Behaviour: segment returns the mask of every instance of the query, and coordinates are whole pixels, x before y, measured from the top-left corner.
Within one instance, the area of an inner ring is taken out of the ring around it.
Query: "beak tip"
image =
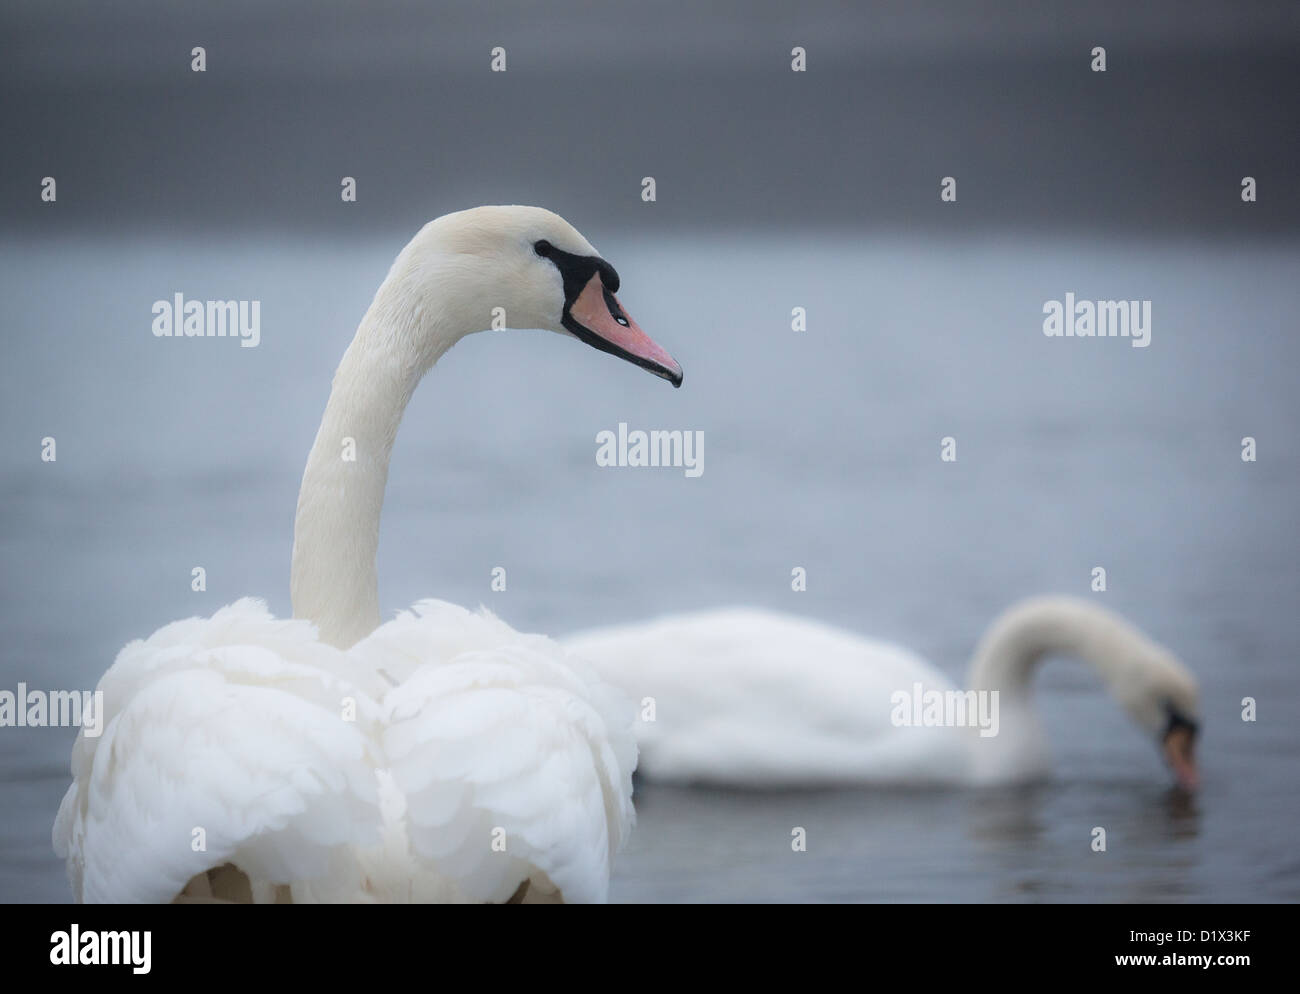
[[[666,362],[661,362],[649,367],[652,372],[666,380],[675,388],[681,388],[684,377],[681,367],[674,361],[670,359]]]
[[[1174,779],[1178,788],[1189,793],[1195,792],[1199,787],[1200,783],[1199,770],[1194,766],[1184,761],[1174,764]]]

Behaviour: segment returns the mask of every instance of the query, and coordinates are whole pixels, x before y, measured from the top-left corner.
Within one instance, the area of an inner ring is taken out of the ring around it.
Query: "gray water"
[[[647,242],[587,231],[622,273],[624,305],[685,367],[681,391],[574,342],[540,332],[475,335],[452,350],[415,395],[395,450],[380,548],[381,603],[394,610],[426,595],[491,607],[518,628],[553,632],[732,602],[790,610],[912,646],[957,680],[984,624],[1017,597],[1051,590],[1100,598],[1176,651],[1203,683],[1203,790],[1191,800],[1170,790],[1157,755],[1078,665],[1052,660],[1039,677],[1040,703],[1054,737],[1055,770],[1049,782],[1020,790],[724,792],[641,786],[638,831],[615,869],[613,900],[1266,901],[1300,898],[1300,856],[1294,843],[1300,718],[1296,358],[1298,247],[1141,241],[856,239],[719,236]],[[0,373],[3,580],[0,687],[90,688],[126,640],[253,593],[284,615],[295,491],[335,363],[407,231],[368,241],[81,239],[0,242],[6,356]],[[73,730],[0,729],[0,900],[63,901],[70,895],[48,833],[65,785]],[[192,298],[261,299],[262,345],[152,337],[150,305],[179,291]],[[1046,339],[1041,306],[1072,289],[1081,298],[1151,299],[1153,341]],[[705,473],[596,467],[594,436],[617,426],[705,431]],[[790,332],[791,307],[807,307],[808,332]],[[957,463],[939,461],[941,437],[957,438]],[[790,591],[791,566],[807,567],[808,591]],[[490,569],[507,567],[509,591],[490,591]],[[42,437],[57,438],[57,463],[40,462]],[[1108,829],[1108,852],[1090,851],[1092,827]],[[1258,462],[1240,460],[1244,435],[1258,438]],[[1095,565],[1107,568],[1108,591],[1089,592]],[[1258,699],[1258,722],[1240,720],[1244,696]],[[207,592],[190,591],[194,565],[207,569]],[[791,851],[793,827],[807,830],[808,852]]]

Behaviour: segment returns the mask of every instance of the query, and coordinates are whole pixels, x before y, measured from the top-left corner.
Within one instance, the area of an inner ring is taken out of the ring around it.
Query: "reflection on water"
[[[638,830],[616,869],[616,900],[1141,901],[1297,900],[1300,880],[1290,829],[1298,813],[1293,772],[1300,757],[1297,592],[1300,468],[1288,435],[1300,418],[1294,326],[1296,249],[1135,244],[849,241],[760,237],[619,245],[618,233],[590,232],[618,264],[628,309],[685,367],[681,391],[553,334],[477,335],[456,347],[417,393],[396,446],[380,547],[381,601],[391,610],[428,595],[490,606],[519,628],[559,633],[669,611],[740,602],[800,612],[910,645],[958,680],[983,625],[1014,598],[1044,591],[1087,593],[1092,566],[1108,568],[1107,601],[1178,652],[1203,683],[1205,789],[1192,801],[1170,792],[1157,754],[1080,667],[1052,660],[1039,678],[1040,704],[1056,757],[1050,781],[1025,788],[982,791],[707,792],[643,785]],[[1,686],[91,687],[122,644],[163,624],[256,593],[285,613],[294,496],[334,365],[405,233],[366,244],[75,241],[0,245],[0,281],[10,333],[0,379]],[[0,898],[63,901],[69,892],[49,847],[50,824],[66,783],[71,732],[0,729]],[[1044,338],[1040,307],[1069,290],[1083,297],[1152,299],[1152,344]],[[177,291],[196,299],[261,299],[262,344],[154,339],[149,306]],[[596,467],[594,436],[617,426],[705,431],[709,453],[705,475]],[[42,436],[58,437],[58,464],[41,464],[35,454]],[[1240,462],[1242,436],[1259,436],[1259,462]],[[490,568],[508,565],[509,592],[490,591]],[[791,565],[808,568],[808,592],[790,593]],[[1244,695],[1260,700],[1260,722],[1240,721]],[[942,437],[958,439],[958,462],[939,462]],[[808,331],[789,331],[791,307],[807,308]],[[208,592],[189,590],[192,566],[207,568]],[[1092,828],[1106,828],[1107,851],[1091,851]],[[806,829],[807,852],[791,850],[793,828]]]
[[[1083,792],[1070,785],[1046,783],[1016,788],[956,790],[849,790],[777,793],[703,790],[657,785],[638,788],[639,831],[617,867],[614,898],[623,901],[1056,901],[1154,902],[1205,899],[1192,882],[1206,854],[1195,803],[1158,788],[1136,787],[1089,819],[1078,812],[1085,793],[1093,805],[1105,786]],[[1265,900],[1271,896],[1250,890],[1223,882],[1223,900]],[[1107,851],[1092,851],[1093,826],[1107,828]],[[805,829],[808,850],[796,853],[791,844],[793,829]],[[1273,900],[1295,891],[1295,877],[1271,894]]]

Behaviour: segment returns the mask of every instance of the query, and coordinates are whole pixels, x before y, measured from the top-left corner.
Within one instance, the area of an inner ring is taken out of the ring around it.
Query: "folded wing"
[[[254,899],[271,899],[274,884],[354,877],[358,888],[364,887],[353,850],[376,843],[380,824],[375,775],[378,758],[377,706],[371,694],[349,680],[345,655],[318,642],[310,623],[274,620],[260,601],[245,598],[207,618],[177,622],[125,647],[98,685],[105,698],[102,736],[79,735],[72,759],[73,781],[61,805],[54,828],[54,849],[66,860],[75,898],[87,902],[152,902],[173,900],[194,876],[230,863],[247,875]]]
[[[594,677],[550,639],[518,633],[486,612],[474,613],[444,602],[425,601],[379,629],[349,652],[367,668],[382,668],[397,684],[385,696],[383,746],[389,770],[406,803],[406,829],[414,856],[457,887],[466,900],[505,901],[522,894],[526,900],[605,901],[611,858],[632,827],[631,776],[636,757],[630,702]]]

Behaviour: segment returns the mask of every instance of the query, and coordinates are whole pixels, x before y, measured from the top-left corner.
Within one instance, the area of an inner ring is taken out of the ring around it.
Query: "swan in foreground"
[[[1074,656],[1092,665],[1115,700],[1146,735],[1155,740],[1180,786],[1191,789],[1198,780],[1193,754],[1198,717],[1198,688],[1195,679],[1173,655],[1113,612],[1072,597],[1038,597],[1016,604],[991,624],[970,663],[969,691],[959,691],[944,675],[907,650],[798,617],[754,609],[711,610],[578,634],[562,641],[640,703],[638,772],[650,779],[750,786],[797,786],[834,783],[929,784],[993,784],[1035,779],[1048,771],[1047,738],[1033,707],[1031,682],[1037,664],[1048,655]]]
[[[476,208],[430,221],[399,254],[342,358],[302,482],[296,518],[291,583],[295,620],[275,620],[256,599],[240,600],[207,618],[179,621],[125,647],[99,683],[105,704],[101,737],[78,736],[72,756],[73,778],[52,832],[78,901],[409,901],[576,902],[606,899],[611,857],[632,826],[631,773],[636,761],[632,704],[543,636],[519,634],[494,616],[428,600],[380,626],[375,559],[389,456],[406,403],[423,375],[459,338],[490,326],[494,307],[504,307],[508,327],[561,331],[680,385],[681,367],[638,328],[614,296],[619,277],[579,232],[550,211],[518,206]]]

